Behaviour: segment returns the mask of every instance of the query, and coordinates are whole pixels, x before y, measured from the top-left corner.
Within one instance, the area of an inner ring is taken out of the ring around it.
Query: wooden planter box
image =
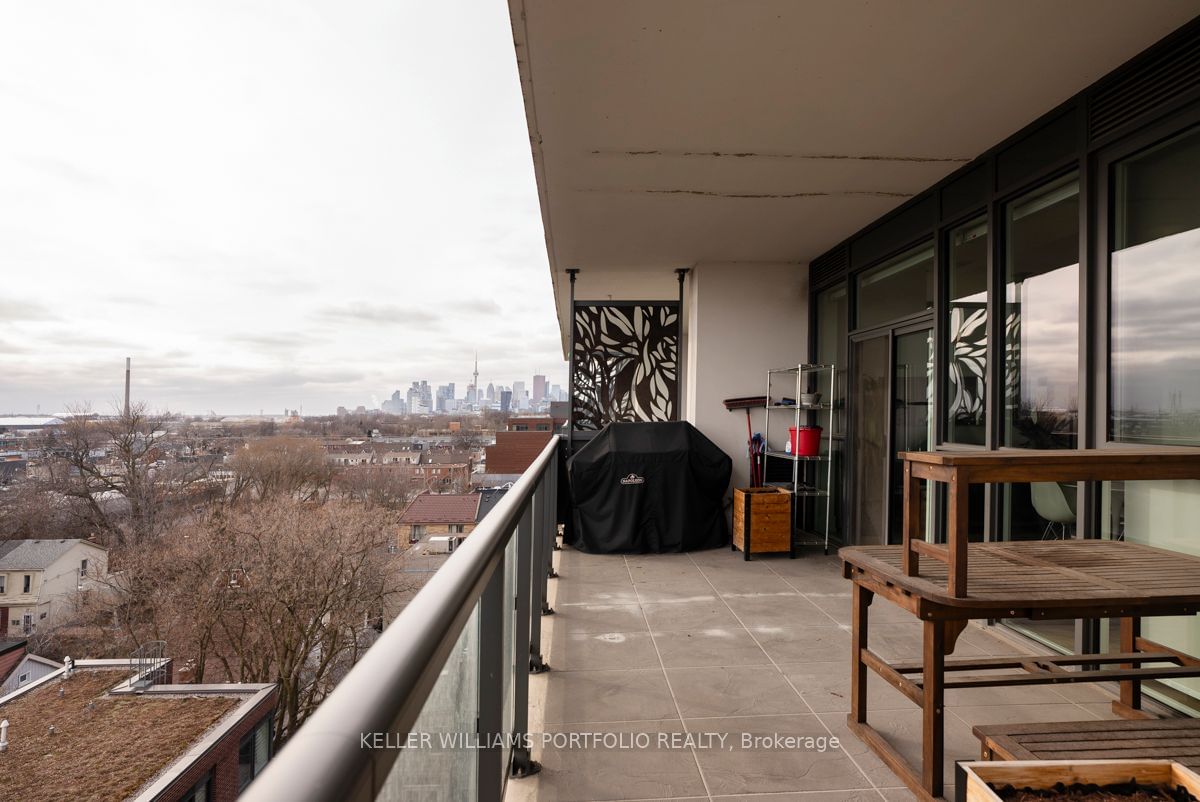
[[[733,547],[747,554],[756,553],[790,552],[792,539],[792,494],[785,489],[773,487],[753,487],[734,489],[733,520]]]
[[[999,787],[1010,785],[1019,788],[1049,789],[1059,782],[1069,785],[1076,783],[1093,783],[1099,785],[1125,783],[1134,778],[1141,784],[1163,785],[1169,788],[1183,786],[1195,797],[1200,798],[1200,775],[1179,763],[1168,760],[1048,760],[1044,761],[999,761],[960,763],[955,785],[957,800],[968,802],[999,802],[1000,797],[989,788],[989,784]]]

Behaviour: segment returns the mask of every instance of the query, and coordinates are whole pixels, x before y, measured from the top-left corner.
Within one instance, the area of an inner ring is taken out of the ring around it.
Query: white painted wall
[[[685,292],[686,356],[684,406],[685,417],[733,459],[733,487],[749,485],[749,466],[746,454],[746,420],[744,411],[727,412],[722,402],[727,397],[764,395],[767,369],[799,364],[808,357],[807,265],[789,263],[701,263],[692,269]],[[764,410],[752,410],[753,431],[762,431]]]

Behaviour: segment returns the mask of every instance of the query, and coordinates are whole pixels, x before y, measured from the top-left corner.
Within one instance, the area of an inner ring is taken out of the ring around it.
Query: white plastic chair
[[[1062,539],[1068,539],[1068,525],[1073,526],[1077,520],[1074,501],[1076,487],[1073,483],[1066,486],[1056,482],[1030,483],[1032,504],[1038,515],[1048,522],[1041,539],[1059,539],[1055,531],[1055,524],[1061,525]],[[1071,490],[1068,498],[1067,488]]]

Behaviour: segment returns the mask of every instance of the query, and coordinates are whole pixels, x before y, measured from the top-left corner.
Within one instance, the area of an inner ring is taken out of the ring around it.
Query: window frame
[[[1110,424],[1113,384],[1112,318],[1113,286],[1112,257],[1115,243],[1116,185],[1114,174],[1117,164],[1142,152],[1188,134],[1200,133],[1200,105],[1184,113],[1171,116],[1166,120],[1126,137],[1099,151],[1096,156],[1094,177],[1097,208],[1092,243],[1096,273],[1097,290],[1089,300],[1089,316],[1094,322],[1094,330],[1090,337],[1092,364],[1088,366],[1092,387],[1091,407],[1094,411],[1088,430],[1097,448],[1122,449],[1138,449],[1146,446],[1112,440]],[[1162,445],[1155,448],[1187,448],[1179,445]],[[1097,487],[1096,502],[1098,506],[1100,493]]]

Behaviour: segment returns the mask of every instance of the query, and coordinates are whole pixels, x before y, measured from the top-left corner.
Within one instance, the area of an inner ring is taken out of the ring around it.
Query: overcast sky
[[[217,1],[189,2],[0,2],[0,412],[53,412],[82,401],[106,411],[122,391],[124,357],[134,357],[134,396],[171,411],[232,413],[302,407],[307,415],[378,401],[415,379],[468,384],[473,350],[479,350],[481,384],[529,380],[536,370],[564,383],[540,217],[506,4],[500,0]]]

